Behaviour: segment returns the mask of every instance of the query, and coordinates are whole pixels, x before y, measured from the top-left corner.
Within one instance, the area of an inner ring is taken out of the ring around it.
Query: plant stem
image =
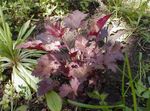
[[[14,87],[12,81],[11,83],[11,99],[10,97],[11,101],[11,111],[13,111],[13,103],[14,105],[13,100],[13,94],[14,96],[13,92],[14,93],[13,89]]]
[[[138,80],[142,81],[142,62],[141,64],[142,57],[142,53],[139,53],[139,71],[140,79]]]
[[[122,78],[122,101],[125,106],[125,72],[126,64],[124,64],[123,69],[122,75],[123,73]]]
[[[85,108],[92,109],[102,109],[115,108],[124,108],[124,105],[123,104],[111,106],[105,105],[107,106],[96,105],[86,104],[77,102],[70,100],[68,100],[69,103],[73,105]]]
[[[131,89],[132,94],[133,104],[134,111],[137,111],[137,104],[136,95],[133,83],[132,75],[129,61],[126,53],[125,58],[125,60],[127,65],[127,69],[129,78],[129,82]]]

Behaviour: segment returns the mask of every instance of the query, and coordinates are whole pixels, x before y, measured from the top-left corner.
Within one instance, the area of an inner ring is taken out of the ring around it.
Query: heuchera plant
[[[69,47],[64,38],[66,32],[67,34],[67,30],[71,31],[76,30],[82,25],[83,21],[87,16],[87,14],[85,14],[77,10],[76,10],[68,16],[64,18],[64,27],[59,21],[50,25],[45,25],[46,31],[52,36],[58,39],[50,43],[44,43],[40,40],[29,41],[25,43],[18,46],[18,48],[32,49],[43,50],[47,52],[46,54],[41,56],[38,60],[38,64],[37,65],[32,73],[31,74],[42,79],[38,85],[39,85],[38,91],[38,95],[42,95],[48,92],[49,91],[53,90],[57,92],[63,97],[69,97],[73,95],[74,95],[74,97],[78,95],[78,89],[81,84],[86,81],[91,81],[87,79],[87,78],[92,75],[98,70],[104,69],[109,69],[115,72],[116,70],[117,64],[116,66],[116,61],[121,60],[123,60],[123,54],[121,53],[122,47],[120,43],[106,43],[100,47],[99,42],[96,38],[100,37],[100,33],[106,22],[110,17],[111,15],[107,15],[97,20],[94,25],[91,26],[87,32],[87,34],[83,36],[83,35],[78,34],[74,41],[74,47],[72,48]]]

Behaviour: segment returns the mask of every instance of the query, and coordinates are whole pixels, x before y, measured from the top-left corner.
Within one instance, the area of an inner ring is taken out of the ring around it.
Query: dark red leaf
[[[107,15],[101,18],[96,22],[93,22],[91,25],[90,30],[88,34],[90,36],[94,36],[98,37],[98,35],[105,24],[112,14],[108,14],[110,15]]]
[[[44,50],[42,46],[43,45],[42,42],[43,41],[37,40],[33,41],[29,41],[23,44],[18,45],[17,48],[27,49],[31,49]]]
[[[60,24],[60,22],[55,22],[57,23],[54,23],[50,25],[45,25],[46,31],[50,33],[49,34],[59,38],[63,38],[61,37],[63,36],[65,32],[65,28],[62,28]]]
[[[17,48],[28,49],[34,49],[48,51],[60,51],[61,45],[62,44],[58,41],[53,42],[48,44],[43,44],[41,40],[37,40],[33,41],[30,41],[23,44],[17,46]]]
[[[99,30],[101,30],[105,24],[112,14],[108,14],[110,15],[107,15],[101,18],[97,21],[97,25],[99,28]]]
[[[78,52],[79,51],[74,51],[76,52],[73,52],[69,54],[71,58],[77,57],[76,56]]]

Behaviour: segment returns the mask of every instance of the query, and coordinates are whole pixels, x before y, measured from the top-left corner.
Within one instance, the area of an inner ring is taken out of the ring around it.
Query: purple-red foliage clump
[[[38,60],[38,63],[34,70],[33,69],[32,75],[33,75],[42,79],[41,80],[38,85],[39,85],[38,92],[39,95],[42,95],[51,90],[55,90],[56,91],[63,97],[69,97],[73,95],[76,96],[78,95],[78,89],[81,84],[85,81],[91,81],[87,78],[93,74],[93,71],[95,75],[97,73],[94,72],[101,69],[105,70],[109,69],[113,71],[114,73],[116,70],[117,66],[116,62],[119,60],[123,60],[122,47],[120,43],[105,43],[104,45],[100,46],[98,41],[97,40],[92,38],[93,36],[96,38],[100,37],[99,35],[101,30],[104,26],[107,20],[110,18],[111,14],[103,17],[97,20],[90,28],[87,32],[86,36],[85,36],[78,34],[78,35],[74,41],[74,46],[70,49],[64,38],[66,32],[67,34],[67,30],[68,28],[70,32],[71,31],[78,29],[82,25],[83,21],[87,16],[87,14],[85,14],[79,11],[74,11],[73,13],[68,16],[64,18],[64,26],[62,26],[60,22],[57,22],[50,25],[45,25],[45,28],[48,33],[52,36],[58,38],[57,40],[50,43],[44,43],[40,40],[29,41],[25,43],[18,46],[18,48],[32,49],[43,50],[47,52],[46,54],[41,56]]]

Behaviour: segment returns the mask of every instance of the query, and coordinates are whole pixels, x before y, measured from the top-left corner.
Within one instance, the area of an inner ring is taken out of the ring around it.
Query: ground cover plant
[[[150,72],[149,51],[149,14],[149,0],[126,1],[122,0],[99,0],[96,2],[88,0],[70,0],[66,1],[54,0],[46,0],[34,1],[22,0],[10,1],[4,0],[0,2],[2,8],[0,11],[0,78],[0,109],[6,111],[31,111],[43,111],[47,110],[56,111],[150,111],[150,88],[149,90],[150,81],[149,70]],[[100,7],[95,11],[95,15],[93,15],[93,9],[98,6],[98,2]],[[30,35],[34,29],[35,33],[30,36]],[[136,41],[130,43],[130,39]],[[18,12],[16,9],[23,10]],[[35,24],[37,24],[36,31],[35,28]],[[133,4],[136,4],[135,8]],[[103,14],[98,14],[102,12]]]

